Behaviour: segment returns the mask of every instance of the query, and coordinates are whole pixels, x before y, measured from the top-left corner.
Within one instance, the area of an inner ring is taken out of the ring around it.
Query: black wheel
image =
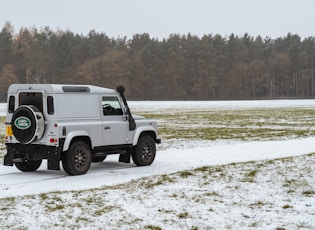
[[[141,136],[139,140],[137,146],[135,147],[133,152],[132,155],[133,162],[138,166],[144,166],[152,164],[153,160],[154,161],[156,153],[156,149],[155,142],[152,137],[148,136]]]
[[[34,141],[39,140],[42,136],[44,132],[44,118],[42,114],[38,108],[34,106],[30,105],[28,106],[21,106],[14,112],[11,123],[12,125],[12,130],[15,137],[20,143],[27,144],[31,143]]]
[[[89,169],[91,165],[92,157],[91,150],[90,148],[85,142],[81,141],[77,141],[72,144],[67,152],[62,153],[62,164],[65,171],[70,175],[81,175],[86,173]]]
[[[92,157],[92,162],[101,162],[105,160],[107,156],[96,156]]]
[[[27,172],[36,171],[40,166],[42,162],[42,160],[37,160],[35,161],[30,161],[20,162],[16,162],[15,165],[20,171]]]

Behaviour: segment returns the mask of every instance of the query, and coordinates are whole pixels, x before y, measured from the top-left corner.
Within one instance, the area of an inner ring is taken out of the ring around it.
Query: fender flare
[[[151,132],[155,133],[156,136],[156,131],[155,131],[154,127],[150,126],[142,126],[138,128],[137,128],[135,133],[132,145],[135,146],[137,145],[139,138],[141,134],[141,133],[149,131],[150,132]]]
[[[89,135],[88,132],[87,132],[83,130],[78,130],[76,131],[72,131],[68,134],[67,135],[63,146],[63,150],[62,150],[63,152],[68,150],[70,146],[71,142],[74,139],[72,138],[79,137],[87,137],[91,140]]]

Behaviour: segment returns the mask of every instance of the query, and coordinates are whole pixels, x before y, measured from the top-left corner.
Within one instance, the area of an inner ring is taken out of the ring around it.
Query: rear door
[[[107,146],[110,145],[117,145],[126,144],[131,141],[128,140],[129,124],[123,112],[122,105],[117,96],[102,96],[101,101],[102,99],[102,116],[103,138],[103,145]]]

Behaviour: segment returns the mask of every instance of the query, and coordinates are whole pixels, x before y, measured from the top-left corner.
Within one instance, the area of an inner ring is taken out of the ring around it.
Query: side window
[[[103,96],[102,99],[103,114],[104,116],[108,116],[123,115],[122,109],[119,102],[118,98],[114,96]]]
[[[8,111],[9,113],[13,113],[15,109],[15,97],[14,96],[10,96],[9,98]]]
[[[53,115],[54,113],[54,103],[53,98],[52,96],[48,96],[47,99],[47,112],[49,115]]]

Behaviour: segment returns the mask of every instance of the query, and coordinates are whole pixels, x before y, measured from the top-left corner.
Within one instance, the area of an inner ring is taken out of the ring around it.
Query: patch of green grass
[[[89,196],[89,197],[84,199],[84,201],[88,204],[92,204],[96,202],[96,198],[91,196]]]
[[[184,219],[188,218],[189,214],[188,212],[182,212],[178,214],[178,218],[180,219]]]
[[[256,207],[261,207],[266,205],[267,204],[263,201],[260,201],[260,200],[254,203],[250,204],[249,203],[249,207],[253,208]]]
[[[253,170],[246,175],[250,177],[255,177],[257,175],[258,171],[259,170]]]
[[[76,218],[76,222],[89,222],[90,220],[88,217],[80,216]]]
[[[302,194],[303,195],[308,196],[315,195],[315,191],[313,190],[305,190],[307,191],[303,191]]]
[[[158,226],[152,225],[147,225],[143,228],[153,230],[162,230],[162,228]]]
[[[4,198],[0,199],[0,211],[7,212],[5,211],[12,209],[10,208],[15,207],[16,203],[16,198],[12,197],[6,197],[8,198]]]
[[[159,128],[159,135],[164,139],[195,139],[218,140],[234,139],[239,140],[272,140],[291,137],[293,138],[311,136],[315,136],[315,130],[310,128],[315,126],[315,109],[301,108],[297,109],[293,108],[276,108],[268,109],[260,108],[258,109],[219,110],[181,111],[182,110],[167,112],[169,111],[162,111],[156,114],[150,113],[139,113],[145,117],[158,120]]]
[[[258,227],[258,223],[256,222],[252,222],[254,223],[249,224],[249,227],[254,228]]]
[[[243,182],[254,183],[256,178],[256,176],[258,172],[258,170],[252,170],[246,173],[245,174],[243,178]]]
[[[315,227],[310,224],[306,222],[300,222],[296,224],[296,227],[299,229],[315,229],[313,228]]]
[[[43,193],[39,195],[40,199],[44,201],[49,199],[49,198],[48,194],[44,193]]]
[[[169,184],[167,183],[173,183],[175,182],[174,178],[169,175],[164,174],[154,178],[144,178],[140,181],[132,181],[137,184],[140,183],[142,186],[143,187],[147,189],[151,189],[157,186]]]
[[[205,166],[201,167],[194,169],[195,172],[205,172],[209,171],[210,167],[208,166]]]
[[[47,211],[51,212],[63,210],[65,207],[65,205],[61,204],[51,204],[53,205],[48,204],[46,207]]]
[[[295,179],[286,179],[284,185],[282,186],[286,187],[290,187],[291,185],[296,183],[298,181]]]
[[[15,197],[6,197],[8,198],[3,198],[2,200],[9,203],[15,202]]]
[[[0,117],[0,145],[4,143],[5,131],[5,127],[4,123],[5,121],[5,117],[1,116]]]
[[[208,192],[204,193],[204,196],[220,196],[217,192],[213,191],[212,192]]]
[[[184,179],[190,176],[194,175],[191,171],[185,170],[186,171],[181,171],[179,174],[180,177]]]
[[[175,212],[173,210],[163,209],[158,209],[159,212],[168,214],[173,213]]]
[[[102,206],[101,208],[94,211],[94,216],[101,216],[105,213],[107,213],[112,211],[116,209],[117,207],[109,205],[110,206]]]

